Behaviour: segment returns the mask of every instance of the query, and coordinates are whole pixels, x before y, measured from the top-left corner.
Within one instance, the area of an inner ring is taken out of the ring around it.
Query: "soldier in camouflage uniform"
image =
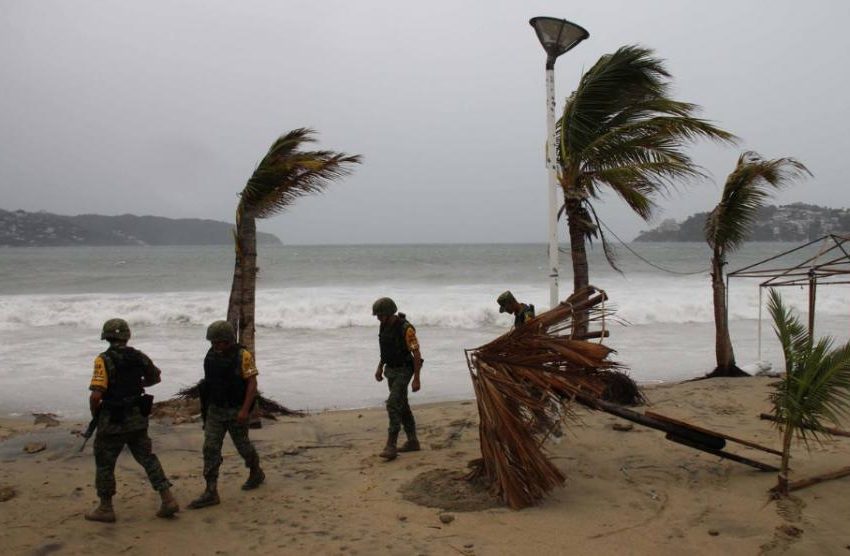
[[[258,453],[249,438],[249,417],[257,392],[257,370],[251,353],[236,343],[234,327],[225,321],[216,321],[208,327],[206,337],[212,344],[204,360],[204,378],[201,389],[202,407],[205,437],[203,446],[205,490],[198,498],[189,504],[189,508],[196,509],[219,504],[220,500],[217,490],[217,481],[222,460],[221,451],[225,434],[229,433],[234,444],[249,470],[249,477],[242,486],[243,491],[254,489],[264,482],[265,475],[260,466]]]
[[[498,297],[497,302],[500,308],[499,311],[501,313],[506,312],[514,315],[514,328],[518,328],[522,326],[527,322],[535,317],[535,310],[533,305],[529,304],[519,303],[510,291],[505,291]]]
[[[97,422],[97,431],[94,442],[94,451],[96,466],[95,484],[100,503],[97,508],[83,516],[89,521],[114,522],[116,518],[112,504],[112,498],[116,491],[114,472],[118,456],[126,444],[135,459],[144,469],[152,486],[161,495],[161,506],[156,515],[160,517],[171,517],[180,509],[170,490],[171,486],[156,455],[152,451],[152,442],[148,435],[148,417],[153,397],[144,395],[144,388],[157,384],[161,379],[161,372],[144,353],[126,345],[131,335],[128,324],[122,319],[109,319],[103,326],[101,339],[109,341],[109,348],[95,358],[93,377],[90,384],[90,409]]]
[[[409,452],[421,450],[417,437],[415,420],[408,402],[407,386],[410,382],[413,393],[420,390],[420,372],[423,361],[414,328],[407,320],[403,313],[396,314],[398,308],[392,299],[384,297],[379,299],[373,304],[372,313],[380,322],[379,336],[380,360],[375,373],[375,379],[380,382],[386,376],[390,393],[386,403],[389,421],[388,436],[386,444],[379,456],[389,461],[395,459],[398,452]],[[402,447],[397,448],[397,441],[402,426],[408,438]]]

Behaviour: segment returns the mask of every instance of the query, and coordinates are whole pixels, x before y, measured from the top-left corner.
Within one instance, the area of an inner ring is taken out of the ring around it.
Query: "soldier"
[[[421,450],[417,437],[415,420],[408,402],[407,385],[411,383],[412,392],[420,391],[420,370],[423,362],[414,328],[407,320],[403,313],[396,314],[397,308],[392,299],[384,297],[379,299],[373,304],[372,313],[380,322],[379,336],[380,360],[375,373],[375,379],[380,382],[386,375],[389,391],[389,396],[386,403],[389,420],[388,436],[386,446],[379,456],[389,461],[395,459],[398,452],[409,452]],[[401,448],[397,448],[398,436],[402,425],[408,438]]]
[[[510,291],[505,291],[497,298],[497,302],[500,308],[499,311],[501,313],[505,312],[515,315],[514,327],[518,328],[535,317],[535,313],[534,306],[530,304],[519,303]]]
[[[95,358],[89,403],[91,412],[98,425],[94,443],[96,470],[95,486],[101,502],[96,509],[84,516],[87,521],[114,522],[116,518],[112,503],[116,488],[114,473],[117,459],[124,446],[128,446],[133,457],[144,469],[153,488],[160,493],[161,505],[156,515],[165,518],[170,517],[179,511],[179,506],[170,490],[171,486],[156,455],[152,451],[152,443],[148,433],[148,421],[153,397],[145,394],[143,389],[161,382],[161,372],[144,353],[126,345],[132,333],[125,320],[116,318],[105,321],[100,339],[109,341],[109,348]]]
[[[235,332],[231,324],[226,321],[216,321],[207,328],[206,339],[212,343],[204,361],[204,379],[202,383],[201,392],[204,420],[203,472],[207,487],[200,496],[189,504],[189,508],[196,509],[219,504],[220,500],[217,490],[217,481],[222,460],[221,451],[224,437],[227,432],[249,470],[249,477],[241,488],[245,490],[255,489],[264,482],[265,475],[260,466],[258,453],[249,438],[249,417],[257,392],[257,370],[251,353],[236,342]]]

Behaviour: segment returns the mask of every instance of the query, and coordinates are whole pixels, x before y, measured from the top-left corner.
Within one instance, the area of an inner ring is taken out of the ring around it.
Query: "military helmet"
[[[130,329],[128,324],[124,319],[118,318],[108,319],[102,326],[101,340],[122,340],[126,341],[130,339],[131,335]]]
[[[372,314],[378,316],[389,316],[395,314],[397,311],[397,307],[394,301],[387,297],[382,297],[374,302],[372,308]]]
[[[228,321],[222,320],[213,322],[207,329],[206,339],[210,341],[221,341],[236,342],[236,335],[233,326]]]
[[[509,290],[504,292],[497,298],[497,302],[500,307],[499,312],[501,313],[508,312],[508,306],[516,303],[516,300],[512,293]]]

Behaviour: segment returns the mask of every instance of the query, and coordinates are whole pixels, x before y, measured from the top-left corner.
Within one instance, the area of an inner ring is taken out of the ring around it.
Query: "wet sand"
[[[505,509],[459,480],[469,461],[479,456],[476,406],[472,400],[415,406],[423,449],[388,463],[377,457],[384,440],[386,417],[382,408],[324,413],[265,422],[264,427],[251,433],[260,452],[268,480],[260,489],[246,493],[239,489],[248,472],[227,439],[220,482],[221,506],[180,512],[173,520],[155,518],[159,500],[128,452],[121,454],[117,469],[118,494],[114,499],[117,524],[87,523],[82,515],[96,504],[91,443],[79,454],[81,423],[62,422],[57,426],[33,425],[31,420],[0,420],[0,492],[15,494],[0,504],[0,544],[5,554],[466,554],[847,554],[850,550],[850,477],[799,490],[788,502],[770,502],[767,491],[775,484],[777,476],[666,441],[662,433],[635,425],[631,431],[614,431],[612,424],[626,422],[606,414],[578,409],[579,423],[570,424],[564,437],[550,447],[552,458],[567,476],[566,487],[554,490],[539,506],[520,511]],[[767,396],[772,378],[725,379],[658,386],[645,390],[653,406],[644,408],[773,447],[779,447],[779,432],[757,414],[768,410]],[[161,421],[150,426],[155,449],[174,485],[173,491],[183,507],[202,491],[201,460],[202,431],[198,423],[171,424]],[[812,446],[812,453],[795,444],[792,479],[839,469],[850,462],[850,438],[834,438]],[[778,465],[778,456],[729,446],[740,454]],[[44,442],[45,450],[27,454],[23,447]]]

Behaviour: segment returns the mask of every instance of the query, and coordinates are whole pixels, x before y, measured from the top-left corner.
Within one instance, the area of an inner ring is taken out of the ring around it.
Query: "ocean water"
[[[425,360],[421,392],[411,395],[413,403],[470,398],[473,394],[462,350],[484,344],[509,328],[513,318],[498,312],[495,297],[508,288],[522,301],[534,303],[539,312],[548,307],[547,249],[542,245],[260,246],[257,300],[257,357],[262,392],[292,408],[312,410],[380,405],[386,397],[385,383],[375,383],[373,375],[377,362],[377,322],[369,310],[375,298],[390,295],[416,326]],[[206,325],[225,316],[234,256],[228,246],[197,247],[83,247],[0,249],[0,416],[49,411],[76,418],[84,416],[93,359],[107,345],[98,338],[103,321],[118,316],[128,320],[134,333],[130,343],[149,354],[163,371],[163,383],[149,390],[160,400],[199,380],[208,343],[204,339]],[[633,248],[655,264],[692,275],[671,274],[652,267],[621,249],[622,275],[609,267],[597,249],[590,253],[591,283],[606,290],[621,322],[610,324],[612,335],[606,342],[637,381],[645,383],[682,380],[703,375],[714,367],[714,335],[707,247],[701,244],[632,244]],[[733,280],[730,289],[730,324],[739,365],[758,361],[759,294],[756,280]],[[850,296],[846,285],[819,288],[816,331],[846,342],[850,328]],[[745,245],[728,264],[732,270],[790,248],[788,244],[754,244]],[[763,321],[761,359],[778,366],[783,362],[768,321]],[[781,290],[790,305],[806,310],[806,290],[794,287]],[[562,298],[572,289],[567,253],[562,254]]]

